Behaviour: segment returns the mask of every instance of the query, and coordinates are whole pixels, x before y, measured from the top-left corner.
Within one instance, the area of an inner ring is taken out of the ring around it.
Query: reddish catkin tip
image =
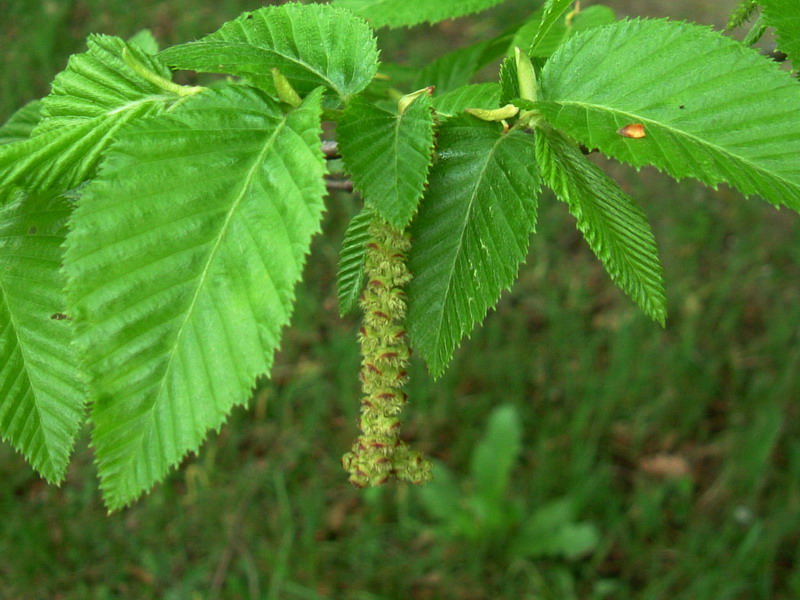
[[[617,131],[618,134],[624,137],[635,139],[640,139],[646,136],[644,125],[639,123],[635,123],[626,125]]]

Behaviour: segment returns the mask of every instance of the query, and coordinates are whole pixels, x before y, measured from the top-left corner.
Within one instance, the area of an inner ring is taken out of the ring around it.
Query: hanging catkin
[[[405,327],[406,297],[403,289],[412,277],[406,265],[406,254],[410,247],[409,235],[393,228],[389,223],[377,217],[371,222],[369,230],[370,238],[366,246],[365,270],[367,283],[360,303],[364,317],[359,336],[362,356],[361,378],[363,395],[359,420],[360,435],[349,452],[342,459],[343,467],[350,473],[350,482],[359,487],[382,485],[392,478],[419,484],[431,479],[431,463],[419,453],[412,450],[400,438],[400,413],[408,398],[403,389],[408,378],[407,371],[410,353]]]

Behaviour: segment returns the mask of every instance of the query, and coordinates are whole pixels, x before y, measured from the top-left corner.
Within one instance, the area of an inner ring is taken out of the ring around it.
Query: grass
[[[198,599],[373,600],[456,598],[470,600],[787,600],[800,597],[800,233],[797,216],[722,188],[717,194],[689,182],[676,183],[653,171],[635,172],[600,160],[643,206],[654,225],[666,272],[670,315],[665,330],[650,322],[612,285],[581,239],[563,205],[542,197],[540,225],[519,282],[460,351],[444,378],[433,382],[418,362],[413,367],[407,430],[415,443],[454,472],[454,492],[468,499],[475,486],[468,465],[494,407],[510,403],[519,413],[524,445],[503,501],[526,516],[556,500],[569,499],[580,521],[592,524],[601,536],[590,554],[576,559],[515,556],[509,545],[518,533],[513,527],[480,539],[468,539],[428,512],[417,488],[397,486],[363,492],[351,489],[337,461],[352,441],[358,399],[356,321],[338,319],[334,293],[337,247],[354,202],[347,195],[331,198],[323,237],[317,238],[295,315],[271,379],[261,383],[248,410],[236,410],[227,425],[146,498],[124,512],[107,515],[99,498],[86,431],[62,487],[47,487],[7,445],[0,446],[0,600]],[[217,14],[198,1],[182,16],[186,1],[159,2],[144,16],[106,16],[146,2],[76,2],[43,2],[37,28],[18,26],[23,3],[14,4],[2,28],[18,31],[4,49],[42,48],[27,74],[9,68],[3,75],[5,112],[29,98],[23,80],[34,96],[79,43],[69,37],[106,22],[105,32],[133,33],[143,24],[157,24],[171,41],[194,37],[254,3],[223,2]]]

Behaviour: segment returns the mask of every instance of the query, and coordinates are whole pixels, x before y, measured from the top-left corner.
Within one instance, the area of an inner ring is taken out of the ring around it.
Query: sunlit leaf
[[[435,377],[442,374],[461,338],[482,321],[488,310],[496,304],[503,289],[510,287],[527,252],[529,237],[535,226],[540,179],[534,156],[533,135],[517,130],[504,133],[502,125],[483,121],[464,115],[449,119],[440,126],[438,137],[438,159],[431,172],[429,186],[411,230],[413,243],[408,263],[414,277],[409,287],[409,328],[413,345],[424,358]]]
[[[652,20],[644,21],[623,21],[576,35],[551,57],[541,74],[542,100],[537,107],[552,124],[589,148],[598,148],[606,154],[637,166],[652,165],[665,170],[675,178],[693,177],[713,187],[725,181],[746,195],[757,194],[775,204],[800,209],[800,102],[800,86],[789,74],[758,53],[707,28],[686,23]],[[633,140],[618,134],[620,129],[632,123],[643,124],[645,137]]]
[[[320,230],[325,166],[320,147],[321,89],[309,95],[299,109],[288,111],[261,92],[235,85],[196,96],[172,112],[130,128],[115,144],[98,177],[86,187],[72,220],[65,260],[70,310],[78,329],[78,345],[91,374],[93,438],[105,501],[111,510],[126,505],[157,482],[189,452],[196,451],[210,429],[219,427],[233,406],[247,401],[257,376],[268,373],[284,327],[292,314],[295,284],[299,280],[312,235]]]
[[[70,345],[73,335],[73,329],[62,291],[64,283],[61,273],[62,249],[70,208],[65,200],[51,193],[30,195],[17,192],[0,204],[0,336],[0,438],[11,443],[42,476],[55,484],[63,478],[76,435],[83,418],[84,392],[80,366]]]

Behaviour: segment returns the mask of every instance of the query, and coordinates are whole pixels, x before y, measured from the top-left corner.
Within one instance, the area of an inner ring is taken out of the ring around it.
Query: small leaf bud
[[[274,85],[279,99],[289,105],[296,108],[302,103],[302,100],[287,78],[280,72],[278,68],[272,68],[271,71]]]
[[[487,121],[501,121],[515,116],[519,113],[519,108],[511,104],[508,104],[503,107],[496,109],[489,109],[469,108],[465,110],[465,112],[482,120]]]

